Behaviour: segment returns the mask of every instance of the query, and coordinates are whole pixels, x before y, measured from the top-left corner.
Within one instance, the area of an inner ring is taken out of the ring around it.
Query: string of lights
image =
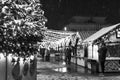
[[[42,39],[44,34],[45,29],[46,31],[45,23],[47,20],[44,15],[44,11],[41,8],[41,4],[37,1],[39,0],[1,0],[0,3],[0,36],[1,36],[0,39],[1,47],[0,45],[1,50],[0,52],[7,54],[11,53],[17,55],[15,56],[20,56],[24,57],[32,55],[36,53],[37,49],[35,46],[38,41],[39,43]]]
[[[51,48],[55,49],[59,46],[65,48],[63,47],[68,46],[70,41],[72,41],[72,45],[74,46],[76,41],[76,38],[79,38],[81,41],[81,38],[78,32],[65,31],[55,30],[50,30],[48,28],[45,32],[45,36],[42,41],[43,42],[39,43],[40,47],[43,48],[43,47],[46,48]]]

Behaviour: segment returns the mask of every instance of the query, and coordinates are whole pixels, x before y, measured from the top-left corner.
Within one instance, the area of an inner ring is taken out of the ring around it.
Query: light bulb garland
[[[36,42],[41,42],[42,37],[43,38],[44,33],[46,26],[45,28],[45,23],[47,20],[44,16],[44,12],[41,8],[40,9],[41,5],[38,1],[34,0],[3,0],[1,1],[0,2],[0,20],[0,42],[1,44],[0,49],[2,53],[7,53],[5,54],[11,53],[17,56],[26,57],[30,56],[36,53],[37,49],[37,48],[33,46],[38,43]]]
[[[68,46],[71,39],[72,43],[71,42],[72,46],[76,46],[75,45],[76,40],[78,37],[80,42],[81,38],[78,32],[77,33],[75,32],[65,31],[51,30],[47,29],[45,32],[45,36],[43,40],[41,41],[44,41],[40,43],[37,45],[41,48],[46,48],[50,47],[48,48],[59,49],[57,48],[59,45],[59,48],[65,48],[65,46]]]

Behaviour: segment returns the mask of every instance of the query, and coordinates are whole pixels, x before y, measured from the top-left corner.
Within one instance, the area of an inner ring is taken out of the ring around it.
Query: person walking
[[[72,47],[70,45],[67,49],[66,56],[66,60],[68,64],[71,64],[71,57]]]

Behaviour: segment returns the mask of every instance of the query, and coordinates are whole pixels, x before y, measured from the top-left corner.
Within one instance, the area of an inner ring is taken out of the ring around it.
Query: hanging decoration
[[[79,32],[64,31],[57,30],[53,30],[47,29],[45,32],[45,36],[42,41],[42,42],[38,44],[39,46],[39,48],[49,48],[47,47],[54,49],[54,50],[58,50],[58,45],[59,47],[62,46],[60,47],[65,48],[65,46],[68,46],[71,40],[71,45],[74,46],[77,38],[79,38],[79,42],[81,39],[81,38],[79,34]]]
[[[43,37],[45,29],[46,31],[45,23],[47,20],[44,16],[44,12],[41,8],[41,4],[40,4],[39,0],[1,0],[0,3],[0,43],[1,43],[0,47],[0,51],[3,53],[7,53],[7,54],[11,53],[17,55],[15,56],[27,57],[36,53],[37,49],[35,46],[38,43],[36,42],[41,42],[41,41]]]
[[[30,68],[29,72],[30,70],[30,75],[33,76],[35,74],[36,70],[36,63],[37,65],[36,60],[35,58],[32,59],[31,57],[30,62]]]
[[[28,72],[29,68],[29,65],[26,61],[24,64],[23,71],[23,75],[26,76]]]
[[[20,66],[19,59],[13,68],[12,71],[12,75],[14,79],[14,80],[18,80],[20,75]]]

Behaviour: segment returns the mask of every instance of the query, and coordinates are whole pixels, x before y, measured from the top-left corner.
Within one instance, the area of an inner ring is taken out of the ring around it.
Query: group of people
[[[98,50],[99,56],[99,64],[100,66],[99,67],[101,71],[101,73],[104,73],[105,68],[105,64],[107,51],[107,47],[105,43],[103,42],[102,42],[98,44],[99,48]],[[68,46],[65,51],[65,60],[67,64],[71,64],[71,58],[73,52],[74,54],[74,48],[72,46]]]
[[[42,57],[42,60],[45,61],[49,61],[50,59],[50,53],[49,49],[41,48],[40,53]]]
[[[73,50],[73,47],[72,46],[68,46],[67,48],[66,46],[65,53],[65,61],[67,64],[71,64],[71,58]],[[49,51],[46,49],[45,48],[41,48],[40,53],[43,61],[49,61],[50,55]]]
[[[105,44],[106,43],[101,43],[100,42],[98,51],[99,55],[99,65],[101,66],[99,66],[101,70],[102,73],[104,73],[105,64],[104,66],[107,52],[107,48]],[[71,64],[71,61],[72,53],[74,53],[74,48],[72,46],[68,46],[65,50],[65,61],[67,64]],[[41,52],[41,53],[43,60],[46,58],[46,60],[49,60],[50,54],[46,49],[42,49]],[[45,58],[45,56],[46,56],[46,57]]]

